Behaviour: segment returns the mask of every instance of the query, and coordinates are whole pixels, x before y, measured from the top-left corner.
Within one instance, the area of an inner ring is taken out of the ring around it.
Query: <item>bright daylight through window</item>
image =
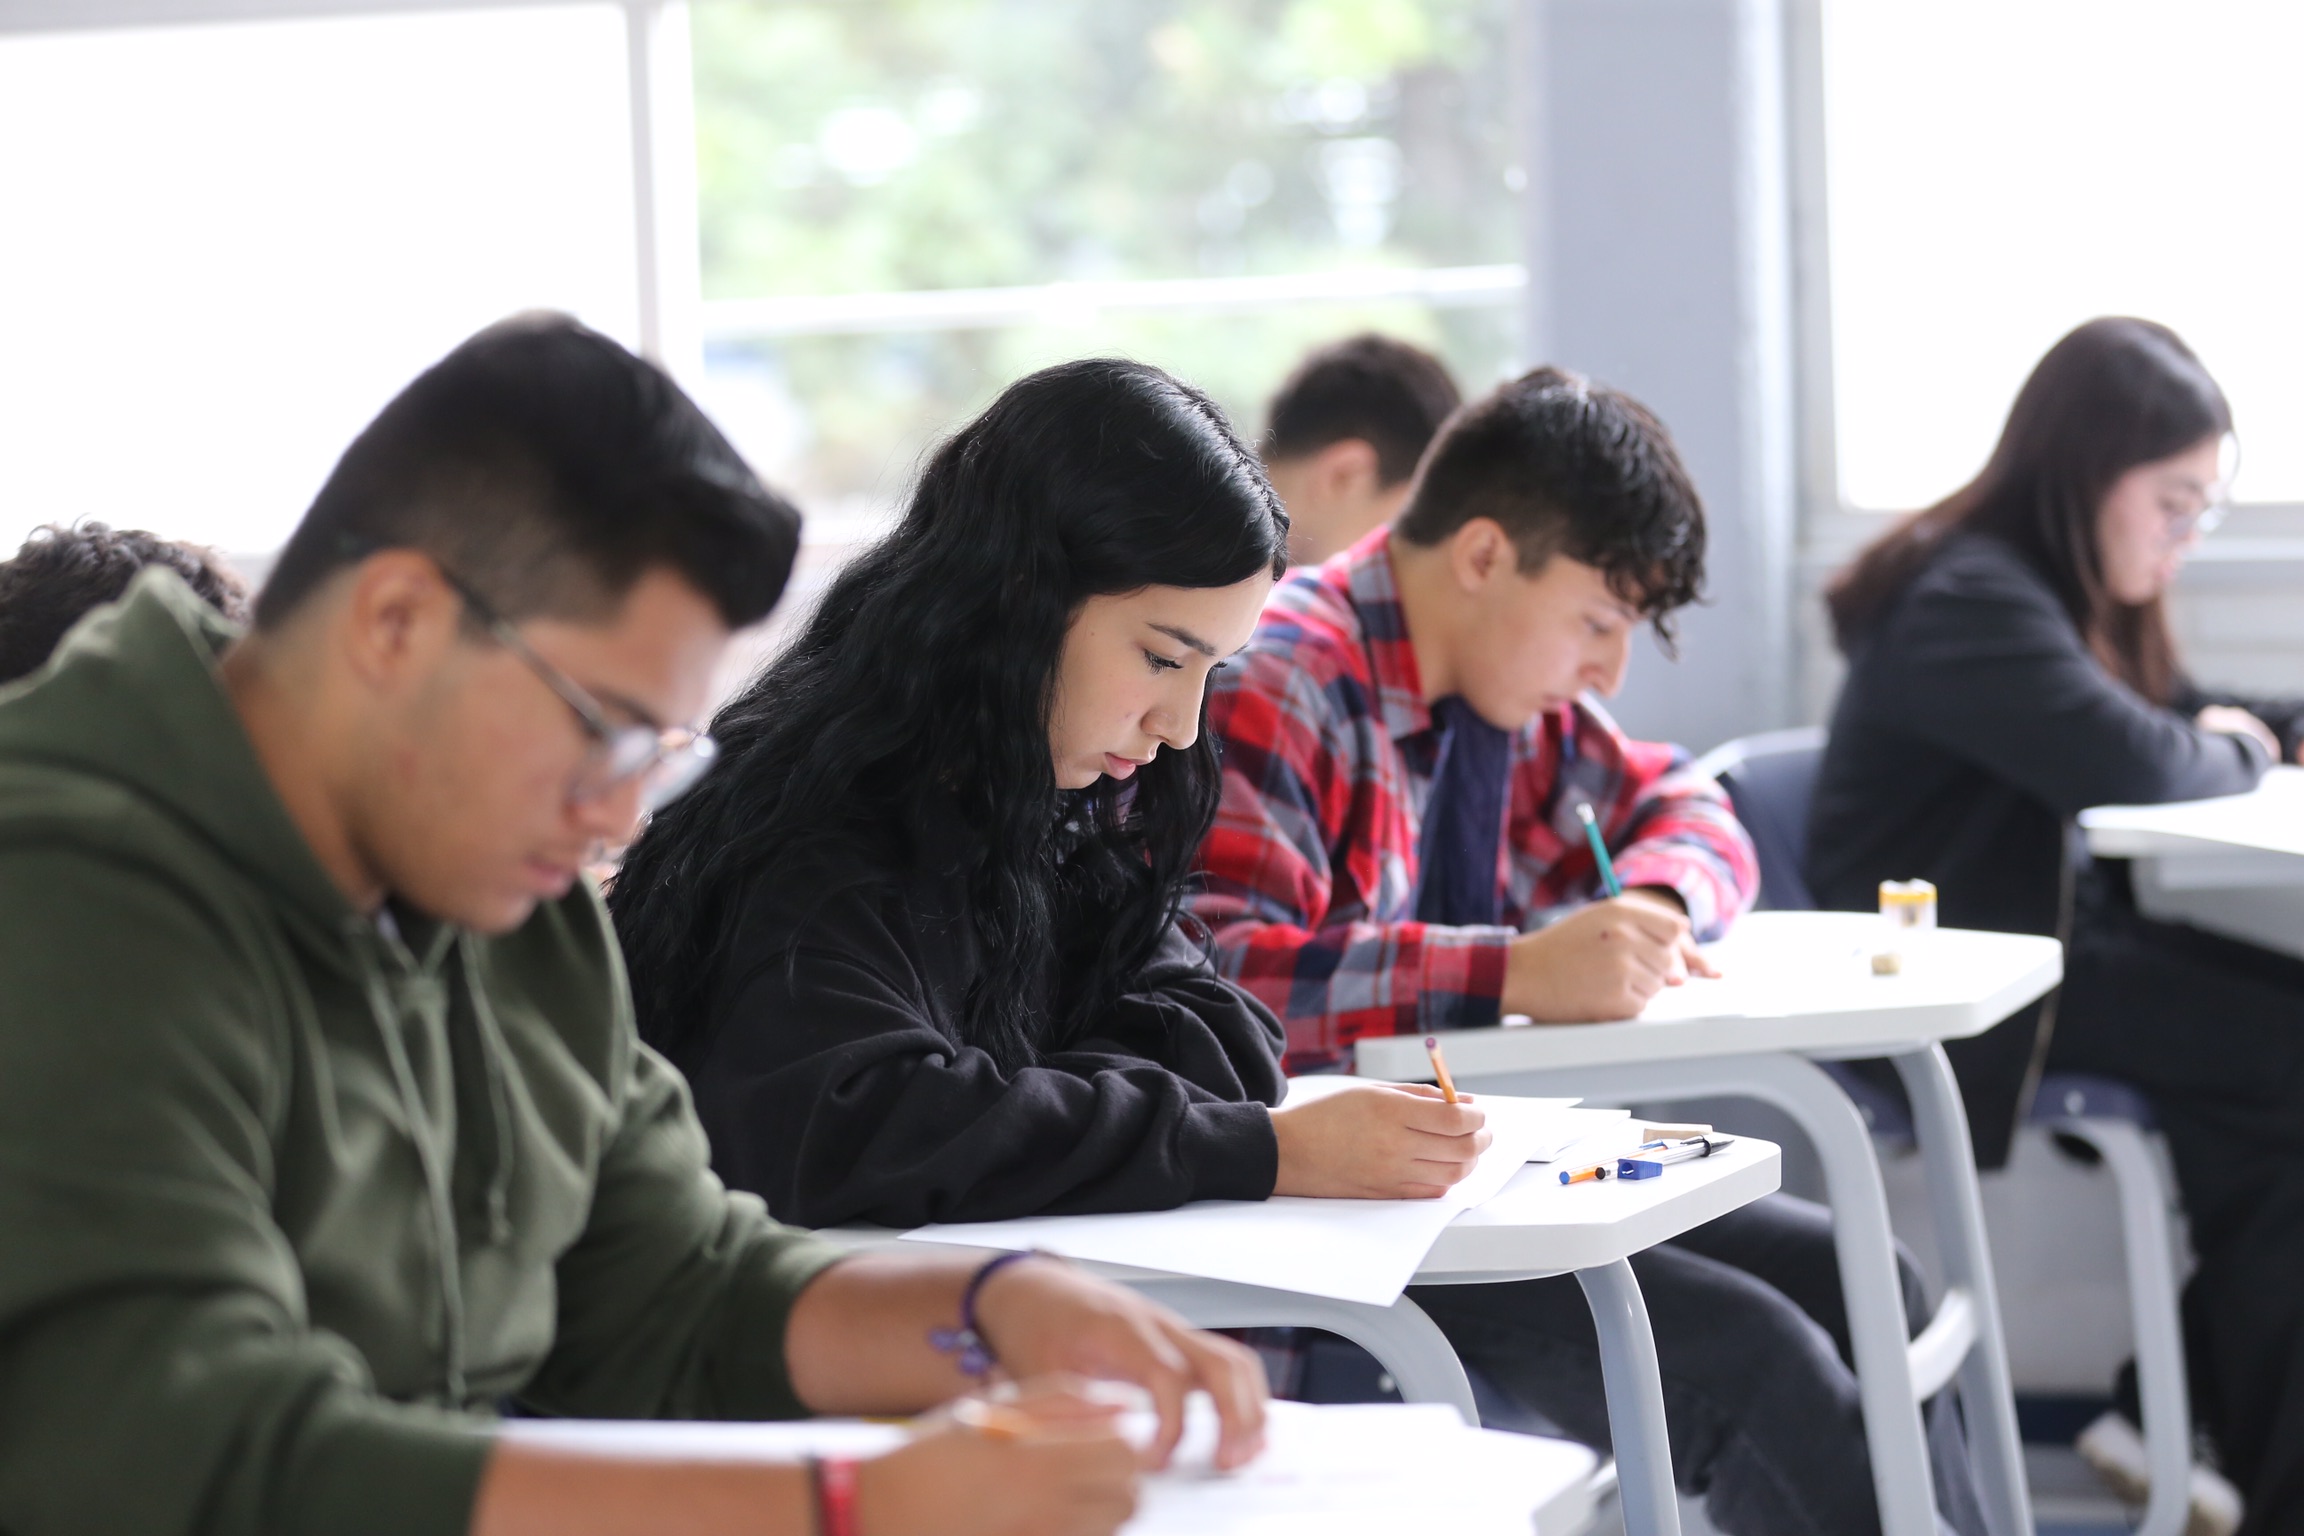
[[[1061,355],[1118,350],[1162,363],[1209,387],[1251,430],[1279,370],[1309,342],[1375,324],[1438,346],[1473,386],[1520,360],[1513,0],[946,1],[870,8],[828,0],[698,0],[693,9],[706,400],[764,471],[806,500],[816,540],[842,544],[884,515],[927,445],[1019,372]],[[623,23],[614,5],[579,5],[15,36],[0,46],[0,199],[14,238],[0,243],[11,365],[0,382],[2,543],[51,518],[152,522],[251,556],[275,546],[352,430],[413,371],[477,325],[514,309],[554,305],[636,340],[631,134]],[[2025,369],[2063,329],[2097,312],[2144,313],[2177,326],[2226,382],[2241,422],[2243,500],[2304,501],[2304,316],[2292,273],[2304,208],[2287,190],[2297,138],[2287,66],[2304,52],[2304,8],[2241,0],[1948,0],[1926,7],[1825,0],[1833,351],[1841,491],[1851,506],[1895,510],[1932,500],[1975,470]]]
[[[1305,345],[1372,324],[1439,347],[1469,382],[1485,382],[1518,357],[1519,223],[1510,69],[1512,0],[1251,0],[1222,6],[1158,0],[946,0],[934,5],[860,6],[828,0],[706,0],[694,9],[709,404],[762,469],[804,497],[819,541],[866,527],[899,495],[922,450],[1020,373],[1060,357],[1115,350],[1167,366],[1211,391],[1253,432],[1265,396]]]
[[[2137,314],[2172,324],[2198,351],[2231,396],[2244,452],[2234,491],[2245,502],[2304,502],[2304,299],[2299,299],[2297,251],[2304,243],[2304,201],[2296,196],[2300,132],[2294,70],[2304,54],[2304,6],[2249,0],[1944,0],[1925,5],[1827,0],[1825,18],[1833,344],[1841,494],[1859,509],[1911,509],[1948,493],[1981,466],[2016,388],[2037,357],[2070,326],[2099,313]]]
[[[8,364],[0,373],[0,544],[10,550],[32,525],[93,515],[262,557],[284,539],[347,440],[409,377],[478,326],[524,307],[564,308],[629,342],[637,337],[624,21],[616,6],[596,5],[0,37],[0,290]]]
[[[965,0],[869,7],[824,0],[697,0],[693,12],[707,402],[766,474],[804,498],[815,542],[842,544],[886,512],[926,446],[1018,373],[1059,356],[1117,350],[1165,364],[1209,388],[1253,430],[1263,397],[1304,344],[1373,324],[1437,345],[1474,384],[1518,360],[1518,204],[1509,70],[1512,0],[1257,0],[1218,6],[1155,0]],[[0,202],[19,237],[0,243],[0,290],[18,297],[0,406],[12,438],[0,470],[1,544],[38,522],[88,516],[148,524],[259,558],[279,543],[348,436],[408,376],[477,325],[521,307],[563,307],[627,340],[637,340],[631,132],[623,21],[616,6],[599,4],[8,37],[0,52]]]

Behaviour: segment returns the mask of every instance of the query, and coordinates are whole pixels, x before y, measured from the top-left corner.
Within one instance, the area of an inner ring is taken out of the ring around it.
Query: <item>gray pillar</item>
[[[1791,723],[1796,450],[1791,225],[1783,0],[1523,0],[1527,76],[1529,325],[1531,356],[1575,369],[1642,399],[1669,427],[1708,507],[1710,604],[1680,615],[1681,659],[1670,662],[1643,640],[1614,712],[1634,735],[1678,741],[1699,752],[1731,736]]]

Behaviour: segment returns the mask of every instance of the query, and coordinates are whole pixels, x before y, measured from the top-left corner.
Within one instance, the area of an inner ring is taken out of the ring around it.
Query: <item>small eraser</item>
[[[1875,952],[1871,957],[1871,970],[1875,976],[1891,976],[1900,974],[1902,969],[1902,954],[1894,949]]]
[[[1660,1176],[1664,1169],[1664,1164],[1651,1160],[1631,1158],[1621,1158],[1618,1163],[1618,1178],[1628,1180],[1642,1180]]]
[[[1679,1140],[1694,1136],[1710,1135],[1714,1127],[1707,1123],[1649,1123],[1642,1126],[1641,1137],[1643,1142],[1662,1140]]]

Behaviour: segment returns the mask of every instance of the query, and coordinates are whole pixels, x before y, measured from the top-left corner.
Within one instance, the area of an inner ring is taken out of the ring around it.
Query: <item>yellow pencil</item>
[[[951,1406],[953,1420],[991,1438],[1003,1440],[1018,1440],[1034,1434],[1041,1426],[1032,1416],[1012,1406],[972,1397],[960,1399]]]
[[[1453,1105],[1460,1101],[1450,1075],[1437,1037],[1429,1036],[1423,1041],[1438,1083],[1447,1102]]]

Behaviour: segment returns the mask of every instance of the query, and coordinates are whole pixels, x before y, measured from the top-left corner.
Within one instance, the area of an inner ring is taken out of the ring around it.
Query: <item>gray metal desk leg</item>
[[[1933,1044],[1892,1057],[1910,1101],[1944,1267],[1943,1284],[1967,1291],[1975,1312],[1975,1337],[1960,1368],[1961,1401],[1980,1480],[1984,1508],[1996,1536],[2029,1536],[2034,1527],[2001,1321],[1964,1104],[1944,1050]]]
[[[1129,1281],[1131,1287],[1167,1305],[1195,1326],[1206,1328],[1289,1326],[1321,1328],[1364,1347],[1392,1377],[1405,1402],[1444,1402],[1458,1409],[1467,1424],[1478,1428],[1480,1421],[1468,1378],[1452,1346],[1429,1316],[1406,1295],[1385,1307],[1206,1279],[1161,1277]]]
[[[1608,1265],[1577,1271],[1596,1324],[1626,1536],[1679,1536],[1680,1526],[1658,1362],[1650,1323],[1636,1279],[1627,1261],[1619,1260]]]
[[[2129,1121],[2082,1117],[2057,1120],[2054,1128],[2093,1147],[2113,1175],[2121,1209],[2121,1224],[2129,1283],[2132,1326],[2150,1494],[2133,1536],[2181,1536],[2189,1520],[2193,1443],[2179,1305],[2179,1279],[2171,1259],[2175,1250],[2167,1183],[2142,1128]]]
[[[1467,1086],[1498,1093],[1574,1093],[1605,1101],[1749,1095],[1788,1112],[1811,1138],[1823,1164],[1883,1536],[1938,1536],[1926,1441],[1908,1352],[1909,1334],[1885,1193],[1870,1132],[1848,1097],[1824,1070],[1804,1058],[1783,1054],[1754,1054],[1486,1076]]]

